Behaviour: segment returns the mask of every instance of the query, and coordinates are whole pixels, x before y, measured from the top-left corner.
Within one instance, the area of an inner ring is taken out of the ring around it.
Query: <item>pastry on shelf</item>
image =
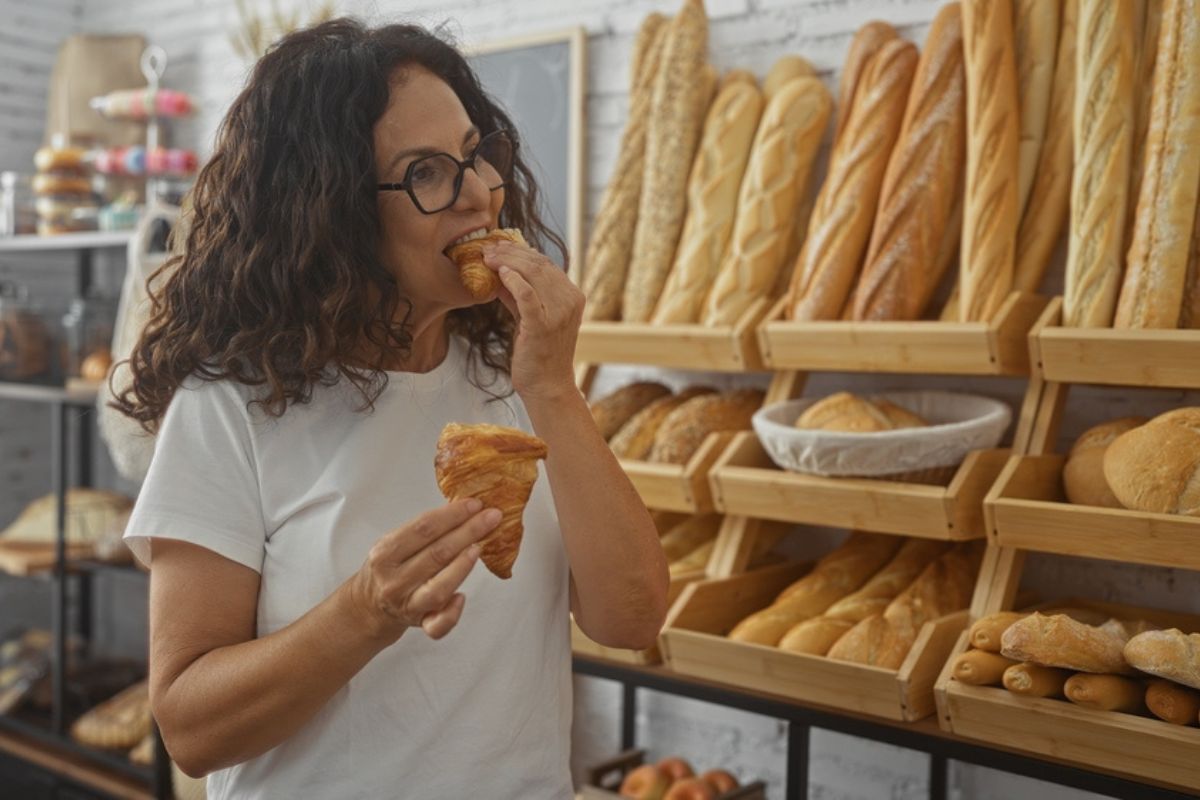
[[[143,740],[151,731],[151,716],[147,681],[143,680],[131,686],[82,715],[70,728],[71,737],[85,745],[99,748],[129,750]]]

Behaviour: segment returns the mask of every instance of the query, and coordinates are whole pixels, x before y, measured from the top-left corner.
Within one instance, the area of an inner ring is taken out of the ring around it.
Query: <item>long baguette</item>
[[[952,668],[952,678],[965,684],[981,686],[993,686],[1000,685],[1006,670],[1017,663],[996,653],[980,650],[968,650],[958,656]]]
[[[824,613],[825,617],[857,622],[876,613],[882,613],[888,603],[909,586],[934,559],[940,557],[948,547],[946,543],[935,540],[913,538],[904,542],[891,560],[876,573],[861,588],[830,606]]]
[[[1164,0],[1149,125],[1146,139],[1145,162],[1125,277],[1113,326],[1124,328],[1175,328],[1179,322],[1200,181],[1200,44],[1200,0]]]
[[[961,7],[958,2],[945,5],[935,17],[917,66],[899,138],[888,162],[864,267],[852,299],[852,317],[859,320],[920,319],[955,251],[962,229],[955,226],[955,209],[961,207],[965,163],[966,91],[962,49]]]
[[[1004,302],[1013,284],[1015,244],[1018,221],[1017,199],[1018,182],[1012,179],[1012,172],[1019,159],[1019,147],[1017,83],[1012,24],[1012,0],[976,0],[963,6],[964,51],[968,89],[967,156],[966,188],[960,268],[960,321],[988,321]]]
[[[1040,288],[1068,216],[1073,164],[1073,111],[1075,92],[1077,24],[1079,0],[1063,0],[1058,46],[1049,116],[1032,188],[1022,216],[1018,232],[1014,284],[1019,291],[1036,293]]]
[[[1064,689],[1067,698],[1073,703],[1098,710],[1136,713],[1144,708],[1145,691],[1141,683],[1135,680],[1117,675],[1079,673],[1067,679]]]
[[[736,219],[728,253],[705,303],[703,321],[706,325],[733,325],[753,303],[771,293],[784,264],[798,207],[798,184],[806,187],[831,110],[831,99],[821,80],[815,77],[802,77],[789,82],[769,101],[758,129],[738,198]]]
[[[1028,662],[1022,662],[1006,669],[1002,678],[1002,685],[1014,694],[1030,697],[1061,697],[1067,680],[1073,674],[1067,670],[1044,666]]]
[[[1144,170],[1147,135],[1149,130],[1153,92],[1145,89],[1153,86],[1154,76],[1158,54],[1158,41],[1161,27],[1162,9],[1162,0],[1138,0],[1135,6],[1134,57],[1136,86],[1142,88],[1135,96],[1135,126],[1131,149],[1130,187],[1124,241],[1132,243],[1136,214],[1136,209]]]
[[[684,222],[688,173],[694,158],[713,84],[699,79],[706,71],[708,42],[708,24],[702,0],[687,0],[670,23],[654,91],[646,135],[646,162],[629,270],[622,301],[622,319],[633,322],[645,322],[649,320],[667,277]]]
[[[1074,163],[1070,207],[1071,222],[1064,299],[1063,322],[1068,327],[1107,327],[1112,323],[1124,260],[1124,233],[1134,116],[1134,80],[1133,45],[1129,32],[1134,28],[1134,0],[1111,0],[1104,2],[1081,0],[1077,40],[1077,82],[1074,109]]]
[[[808,61],[799,55],[785,55],[776,60],[763,81],[762,90],[765,102],[769,103],[774,96],[790,81],[800,77],[816,77],[816,71]]]
[[[1195,725],[1200,714],[1200,692],[1163,679],[1150,681],[1145,694],[1145,705],[1157,717],[1172,724],[1187,725]]]
[[[1180,328],[1200,329],[1200,202],[1198,202],[1190,248],[1188,270],[1184,290],[1184,299],[1180,317]]]
[[[584,264],[583,289],[586,297],[585,318],[592,321],[617,319],[620,315],[621,300],[637,222],[645,160],[646,132],[654,81],[658,71],[667,29],[667,18],[660,14],[651,14],[644,21],[636,39],[630,96],[630,111],[611,178],[605,189],[595,221]]]
[[[884,44],[898,38],[896,30],[886,22],[875,20],[865,24],[857,30],[849,46],[839,80],[834,137],[834,144],[838,141],[847,124],[861,80],[871,59],[877,54]]]
[[[860,268],[870,233],[888,160],[903,121],[905,105],[918,58],[915,46],[898,38],[885,43],[866,68],[845,127],[833,150],[828,174],[816,201],[807,237],[797,260],[789,293],[788,316],[796,321],[838,319]]]
[[[1061,10],[1060,0],[1016,0],[1014,19],[1014,35],[1019,107],[1018,220],[1023,213],[1030,194],[1046,133],[1056,57]]]

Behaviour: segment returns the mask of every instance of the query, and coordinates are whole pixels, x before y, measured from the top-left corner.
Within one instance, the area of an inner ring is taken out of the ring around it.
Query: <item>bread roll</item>
[[[715,537],[697,546],[680,559],[669,562],[669,577],[673,580],[685,574],[705,569],[715,548],[716,541]]]
[[[1126,639],[1111,628],[1087,625],[1062,614],[1046,615],[1036,612],[1012,624],[1003,634],[1001,653],[1008,658],[1083,672],[1133,674],[1122,653]]]
[[[791,628],[783,637],[779,644],[780,649],[797,653],[824,656],[837,641],[855,625],[853,621],[822,616],[817,618],[806,620]]]
[[[623,133],[617,160],[596,216],[584,263],[583,288],[586,297],[585,320],[616,320],[620,315],[620,307],[637,221],[645,162],[646,129],[650,110],[654,80],[658,73],[667,28],[665,16],[654,13],[646,18],[637,36],[630,92],[629,116]]]
[[[694,515],[670,529],[659,539],[668,563],[678,561],[694,551],[702,545],[716,538],[723,519],[721,515],[712,513]]]
[[[1200,39],[1200,3],[1195,0],[1164,0],[1144,165],[1131,244],[1114,326],[1125,328],[1174,328],[1179,324],[1200,181]]]
[[[1055,65],[1061,9],[1060,0],[1015,0],[1014,37],[1019,109],[1018,220],[1023,212],[1030,193],[1044,140],[1049,111]]]
[[[1115,497],[1126,508],[1149,512],[1200,516],[1200,408],[1184,408],[1158,416],[1146,424],[1122,434],[1111,443],[1104,455],[1104,476]]]
[[[645,322],[649,320],[667,277],[684,222],[688,173],[695,155],[712,86],[707,80],[698,80],[707,65],[708,24],[702,0],[685,0],[683,7],[670,23],[652,99],[646,133],[645,169],[628,275],[622,299],[622,319],[634,322]]]
[[[825,611],[824,617],[856,622],[878,613],[882,613],[888,604],[916,579],[931,562],[945,553],[949,544],[934,540],[913,538],[905,541],[893,558],[863,585],[860,589],[836,602]]]
[[[1065,697],[1075,704],[1103,711],[1118,711],[1128,713],[1137,713],[1143,709],[1144,695],[1145,690],[1140,682],[1116,675],[1076,674],[1067,680],[1064,687]]]
[[[1012,0],[976,0],[963,7],[964,52],[967,80],[967,166],[960,267],[960,321],[989,321],[1005,300],[1013,285],[1016,234],[1018,222],[1018,181],[1013,180],[1013,171],[1019,162],[1019,141],[1017,83],[1012,22],[1013,10]]]
[[[705,395],[689,399],[669,414],[658,431],[648,460],[657,463],[685,464],[700,448],[709,434],[725,431],[750,430],[752,416],[762,405],[765,395],[762,390],[747,389],[718,394]]]
[[[836,144],[847,124],[850,113],[854,105],[856,94],[870,61],[887,42],[897,39],[898,35],[894,28],[886,22],[876,20],[868,22],[858,29],[851,41],[839,79],[834,140]]]
[[[1200,711],[1200,693],[1193,689],[1181,686],[1168,680],[1158,679],[1150,682],[1147,686],[1144,699],[1146,707],[1158,718],[1173,724],[1184,725],[1195,725]]]
[[[996,653],[982,650],[970,650],[958,655],[952,668],[952,678],[967,685],[986,686],[997,686],[1001,684],[1004,673],[1010,666],[1015,666],[1015,662]]]
[[[1035,294],[1040,289],[1068,215],[1073,161],[1073,115],[1075,92],[1077,22],[1079,0],[1063,0],[1051,100],[1045,133],[1029,197],[1025,205],[1018,231],[1014,283],[1017,290]]]
[[[688,184],[688,205],[687,216],[676,257],[653,317],[655,324],[699,322],[703,304],[727,251],[734,223],[738,194],[749,156],[753,138],[762,111],[763,99],[756,85],[736,80],[718,95],[708,113],[701,142]]]
[[[737,213],[728,254],[720,268],[712,290],[705,301],[703,321],[706,325],[734,325],[758,299],[767,297],[772,291],[783,268],[802,195],[811,171],[831,109],[831,100],[822,82],[817,77],[803,77],[788,83],[770,100],[757,130],[737,203]]]
[[[706,387],[689,387],[677,394],[659,398],[635,414],[613,437],[608,444],[616,456],[623,459],[642,460],[649,455],[660,427],[669,414],[678,407],[689,400],[700,395],[714,393],[713,389]]]
[[[786,55],[779,58],[773,65],[763,82],[762,89],[765,101],[769,103],[772,99],[788,82],[801,77],[816,77],[816,72],[808,61],[797,55]]]
[[[640,410],[656,399],[671,394],[670,388],[660,383],[654,382],[635,382],[621,388],[592,403],[590,408],[593,419],[604,438],[608,440]]]
[[[1064,325],[1074,327],[1108,327],[1112,322],[1124,260],[1124,234],[1134,113],[1134,75],[1132,31],[1134,0],[1112,0],[1108,2],[1080,2],[1076,61],[1077,75],[1073,129],[1075,170],[1073,174],[1070,207],[1071,219],[1063,313]]]
[[[1024,662],[1008,667],[1002,677],[1002,685],[1015,695],[1038,698],[1061,697],[1064,691],[1065,683],[1072,673],[1066,670],[1043,666],[1029,662]]]
[[[981,618],[973,623],[968,632],[968,638],[971,645],[980,650],[997,653],[1001,652],[1001,641],[1003,633],[1014,623],[1026,616],[1025,612],[1004,611],[991,614]]]
[[[1082,433],[1072,447],[1063,470],[1063,484],[1066,496],[1071,503],[1112,508],[1123,507],[1111,490],[1104,475],[1104,455],[1111,443],[1119,436],[1145,423],[1146,417],[1124,417],[1097,425]]]
[[[1200,689],[1200,633],[1185,634],[1177,628],[1165,630],[1151,630],[1132,637],[1124,647],[1124,656],[1130,665],[1144,672],[1194,688]]]
[[[957,250],[961,229],[954,215],[961,212],[965,159],[966,99],[960,3],[944,5],[933,22],[916,70],[899,137],[888,162],[862,274],[852,296],[851,317],[860,320],[919,320]]]
[[[859,271],[871,231],[887,161],[898,136],[918,56],[913,44],[898,39],[886,42],[868,64],[855,95],[853,108],[835,145],[826,179],[817,197],[807,235],[793,271],[788,304],[788,318],[795,320],[838,320]]]
[[[1137,202],[1144,170],[1146,142],[1150,121],[1153,92],[1145,89],[1153,86],[1154,76],[1158,53],[1158,40],[1161,29],[1162,0],[1137,0],[1134,12],[1135,19],[1134,42],[1135,84],[1139,89],[1135,97],[1135,126],[1131,148],[1131,163],[1127,212],[1124,238],[1125,242],[1132,242]]]
[[[927,426],[928,422],[910,411],[885,400],[870,400],[845,392],[838,392],[819,401],[805,410],[794,423],[797,429],[823,430],[846,432],[874,432],[906,428]]]

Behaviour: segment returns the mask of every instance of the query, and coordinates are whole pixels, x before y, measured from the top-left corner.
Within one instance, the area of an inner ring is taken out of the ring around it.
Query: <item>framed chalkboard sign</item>
[[[581,27],[568,30],[481,44],[464,51],[487,91],[506,109],[519,131],[525,154],[542,190],[542,214],[548,225],[566,242],[570,256],[571,276],[578,282],[582,258],[583,210],[585,187],[585,119],[586,34]],[[557,259],[557,252],[550,252],[550,257]]]

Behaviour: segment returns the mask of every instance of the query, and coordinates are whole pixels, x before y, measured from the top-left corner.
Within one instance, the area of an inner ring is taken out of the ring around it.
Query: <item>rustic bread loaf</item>
[[[794,267],[789,293],[788,318],[795,320],[838,320],[860,269],[874,219],[887,162],[899,133],[918,57],[915,46],[897,38],[884,44],[870,61],[856,91],[850,115],[834,147],[827,176],[818,195],[809,224],[807,236]]]
[[[1178,629],[1173,628],[1166,630],[1153,630],[1144,632],[1132,637],[1124,647],[1124,657],[1129,664],[1143,672],[1200,690],[1200,634],[1186,634]]]
[[[700,396],[688,400],[669,413],[656,435],[648,460],[658,463],[685,464],[699,449],[709,435],[716,432],[748,430],[751,426],[751,417],[762,405],[765,395],[762,390],[745,389],[725,393]]]
[[[894,28],[886,22],[875,20],[864,24],[855,34],[849,46],[839,79],[834,136],[835,144],[846,126],[855,101],[856,94],[870,61],[887,42],[897,39],[898,35]]]
[[[915,73],[899,137],[888,162],[864,266],[850,304],[851,317],[860,320],[919,320],[956,252],[961,231],[960,220],[965,164],[966,97],[960,3],[944,5],[933,21]]]
[[[968,632],[968,640],[973,647],[985,651],[999,653],[1001,649],[1001,639],[1005,630],[1014,623],[1026,616],[1025,612],[1002,611],[985,616],[974,622]]]
[[[698,79],[707,72],[708,24],[702,0],[686,0],[680,11],[670,22],[649,113],[646,136],[645,169],[628,275],[622,300],[622,319],[634,322],[649,321],[669,271],[683,225],[686,211],[688,174],[695,155],[713,85],[710,78]]]
[[[657,324],[699,322],[703,304],[727,251],[735,219],[738,195],[763,105],[763,95],[754,84],[739,80],[732,82],[717,96],[708,112],[703,135],[689,179],[687,217],[673,265],[657,305],[652,321]]]
[[[1060,0],[1016,0],[1014,11],[1014,38],[1019,110],[1018,219],[1023,212],[1030,193],[1044,140],[1049,114],[1049,103],[1052,91],[1061,12]]]
[[[817,77],[802,77],[789,82],[769,101],[756,134],[738,198],[736,217],[728,254],[720,268],[712,290],[705,302],[703,321],[705,325],[734,325],[757,300],[769,296],[775,287],[786,258],[802,192],[808,181],[831,109],[831,99],[822,82]]]
[[[1108,673],[1133,674],[1122,653],[1127,639],[1116,626],[1093,626],[1079,622],[1064,614],[1048,615],[1036,612],[1012,624],[1003,634],[1001,653],[1008,658],[1083,672],[1102,674]]]
[[[963,7],[964,52],[967,80],[967,166],[960,267],[960,321],[989,321],[1002,304],[1013,286],[1016,234],[1018,222],[1018,181],[1012,180],[1014,167],[1019,164],[1019,141],[1017,80],[1012,22],[1013,18],[1012,0],[978,0]]]
[[[1077,43],[1077,69],[1073,131],[1075,168],[1073,173],[1070,206],[1070,229],[1063,312],[1064,325],[1072,327],[1106,327],[1111,324],[1121,280],[1125,251],[1124,231],[1130,168],[1131,146],[1135,125],[1133,43],[1129,32],[1133,30],[1134,0],[1114,0],[1102,3],[1080,2]]]
[[[914,427],[923,427],[930,424],[919,416],[891,402],[881,399],[874,400],[863,398],[848,392],[838,392],[821,400],[809,407],[799,416],[793,426],[799,429],[822,430],[845,432],[874,432]]]
[[[1104,476],[1115,497],[1126,508],[1149,512],[1200,516],[1200,408],[1183,408],[1157,416],[1146,424],[1122,434],[1111,443],[1104,455]]]
[[[677,394],[659,398],[635,414],[613,437],[608,444],[617,458],[637,460],[645,459],[650,453],[659,429],[669,414],[682,404],[699,395],[715,393],[713,389],[706,387],[688,387]]]
[[[657,382],[635,382],[622,387],[592,403],[590,408],[593,419],[602,436],[607,440],[611,439],[636,413],[658,398],[672,394],[667,386]]]
[[[1093,427],[1081,434],[1073,445],[1063,469],[1063,484],[1066,496],[1071,503],[1114,508],[1124,508],[1110,488],[1104,475],[1104,455],[1111,443],[1119,436],[1145,423],[1148,419],[1141,417],[1125,417],[1106,422]]]
[[[1076,674],[1067,680],[1064,687],[1064,692],[1068,700],[1078,705],[1102,711],[1118,711],[1128,713],[1137,713],[1143,709],[1145,691],[1141,682],[1117,675],[1101,674]]]
[[[618,156],[595,219],[584,263],[583,288],[586,298],[585,319],[593,321],[618,319],[637,221],[645,163],[646,132],[655,78],[658,74],[667,28],[667,17],[652,12],[643,22],[635,42],[630,92],[629,116],[623,133]]]
[[[1146,139],[1145,160],[1132,238],[1114,326],[1125,328],[1174,328],[1179,324],[1200,182],[1200,51],[1200,7],[1192,0],[1164,0],[1158,56],[1155,64],[1150,121]]]

